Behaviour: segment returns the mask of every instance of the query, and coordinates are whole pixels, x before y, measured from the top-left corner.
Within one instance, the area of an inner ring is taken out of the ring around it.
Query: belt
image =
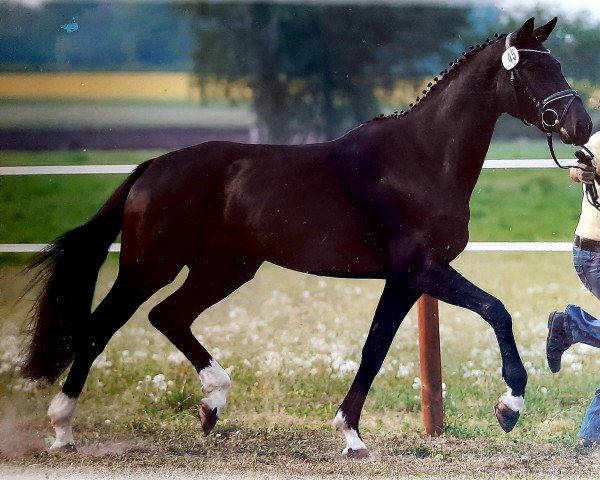
[[[584,250],[600,253],[600,241],[580,237],[575,234],[574,245]]]

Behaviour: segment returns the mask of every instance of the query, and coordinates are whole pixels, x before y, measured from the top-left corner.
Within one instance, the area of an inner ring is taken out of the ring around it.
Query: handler
[[[546,345],[547,360],[550,369],[554,374],[560,370],[562,353],[575,343],[582,343],[600,348],[600,321],[576,305],[568,305],[564,312],[551,312],[548,321],[549,330]],[[573,250],[574,266],[581,282],[600,300],[600,212],[588,202],[584,192],[579,221],[575,231]],[[586,446],[600,444],[600,387],[596,392],[585,414],[579,433],[581,443]],[[594,184],[594,174],[600,172],[597,160],[600,159],[600,132],[596,132],[585,146],[594,154],[594,168],[578,162],[578,168],[570,168],[570,178],[577,183]],[[596,182],[596,188],[600,187]]]

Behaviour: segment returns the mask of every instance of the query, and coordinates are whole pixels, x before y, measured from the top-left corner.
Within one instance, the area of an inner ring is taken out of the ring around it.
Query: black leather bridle
[[[553,132],[560,130],[563,119],[575,99],[580,98],[576,90],[572,89],[565,89],[552,94],[541,100],[534,94],[528,83],[519,72],[516,63],[510,70],[510,81],[514,85],[518,82],[527,96],[534,104],[538,112],[537,117],[538,122],[536,126],[546,134],[548,146],[553,160],[558,167],[564,169],[574,168],[583,169],[577,165],[568,165],[564,166],[560,164],[555,154],[553,146]],[[595,182],[585,185],[585,194],[588,202],[598,210],[600,210],[600,197],[596,187],[596,183],[600,183],[600,176],[595,172]],[[594,154],[583,145],[580,150],[574,154],[583,165],[593,166]],[[549,107],[552,103],[566,98],[569,99],[560,115],[555,109]],[[516,48],[517,52],[527,52],[541,54],[550,54],[550,50],[524,49],[520,49]],[[510,43],[513,33],[506,35],[505,46],[505,51],[511,47]],[[520,119],[528,126],[533,126],[533,124],[524,119]],[[546,117],[550,114],[550,118]]]
[[[532,102],[537,110],[537,127],[544,132],[551,135],[553,131],[558,131],[562,123],[564,117],[575,99],[580,98],[576,90],[572,89],[565,89],[552,94],[541,100],[535,95],[528,82],[520,73],[517,64],[510,71],[510,79],[513,84],[519,83],[527,96]],[[551,104],[565,98],[569,99],[560,115],[554,108],[551,108]],[[515,48],[517,52],[527,52],[541,54],[550,54],[550,50],[524,49]],[[505,42],[505,49],[507,50],[511,47],[510,43],[513,33],[507,35]],[[533,125],[527,121],[521,120],[526,124]]]

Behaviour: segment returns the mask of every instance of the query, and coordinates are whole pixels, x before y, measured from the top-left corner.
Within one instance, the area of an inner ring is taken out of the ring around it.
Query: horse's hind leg
[[[369,390],[374,379],[380,369],[399,326],[412,306],[418,298],[419,294],[410,290],[406,282],[401,280],[388,280],[386,284],[374,316],[371,328],[363,348],[361,362],[355,378],[350,389],[338,410],[332,425],[345,436],[346,444],[343,454],[353,458],[363,458],[368,456],[368,451],[359,433],[359,422],[362,409]]]
[[[72,432],[72,423],[78,399],[84,385],[93,361],[102,352],[109,340],[119,328],[123,326],[134,312],[149,295],[140,296],[137,290],[130,288],[120,275],[104,300],[100,303],[86,323],[81,327],[85,329],[81,334],[81,339],[76,351],[73,363],[60,393],[55,396],[48,409],[48,415],[55,430],[56,438],[49,450],[61,450],[74,451],[75,447]]]
[[[151,323],[173,343],[186,357],[196,369],[203,387],[203,391],[208,397],[203,398],[198,408],[198,414],[204,433],[208,434],[213,428],[218,420],[225,405],[228,391],[231,385],[230,379],[226,372],[194,336],[190,328],[195,319],[205,310],[224,298],[253,277],[262,262],[253,260],[243,261],[235,254],[226,258],[222,255],[210,256],[207,263],[191,265],[188,276],[180,288],[150,311],[149,318]]]

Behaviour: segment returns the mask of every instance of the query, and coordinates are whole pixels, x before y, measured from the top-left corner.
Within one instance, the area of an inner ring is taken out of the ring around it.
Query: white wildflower
[[[412,363],[410,364],[400,364],[396,375],[397,378],[405,378],[409,376],[412,372],[413,368],[413,364]]]
[[[167,383],[165,380],[165,376],[162,374],[157,374],[152,378],[152,382],[156,387],[156,388],[160,390],[165,391],[167,387]]]
[[[268,351],[265,355],[265,359],[264,363],[267,368],[271,370],[276,370],[282,367],[282,357],[280,353],[273,351]]]
[[[172,352],[168,355],[167,360],[172,363],[179,364],[183,363],[186,359],[182,352],[177,351],[179,352]]]
[[[97,357],[94,361],[92,365],[92,367],[97,368],[108,368],[112,367],[112,362],[107,360],[107,358],[106,353],[103,353]]]

